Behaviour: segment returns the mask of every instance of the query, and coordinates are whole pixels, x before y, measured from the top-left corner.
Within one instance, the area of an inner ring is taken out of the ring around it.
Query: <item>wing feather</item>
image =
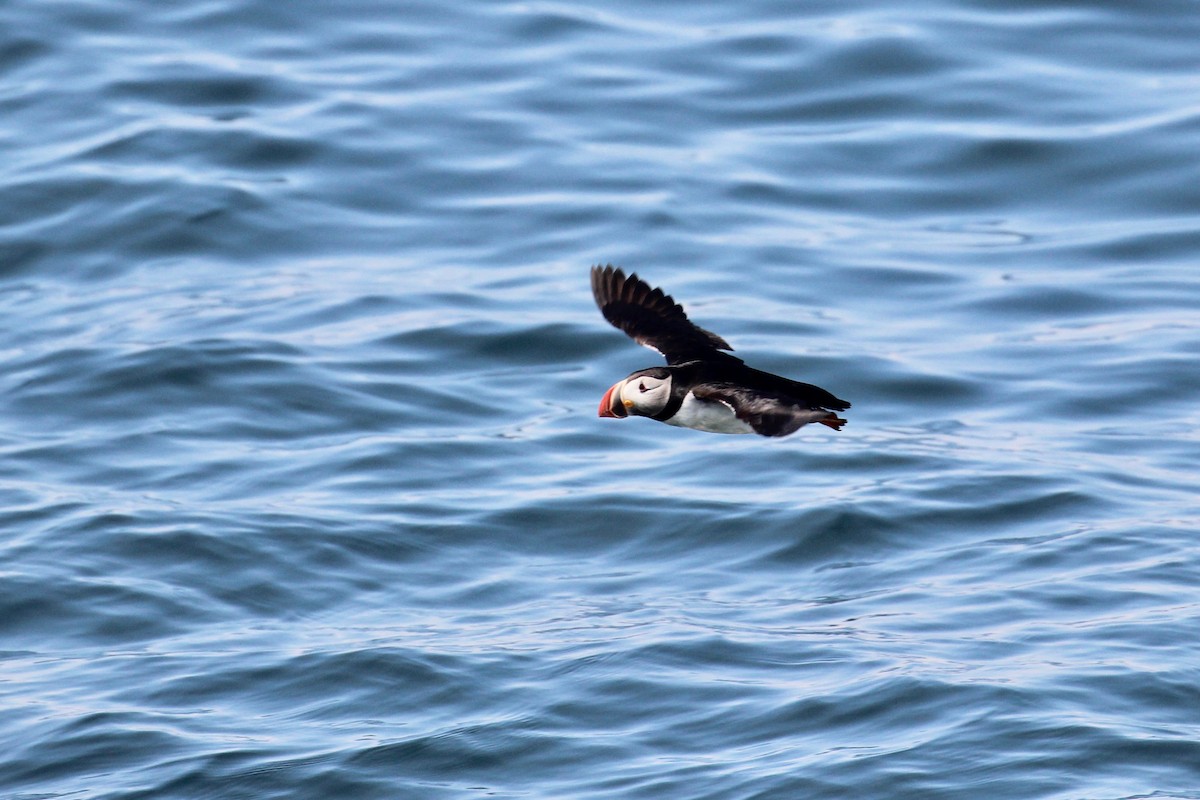
[[[682,307],[660,288],[653,288],[634,274],[626,276],[622,269],[610,265],[594,266],[591,271],[592,291],[597,304],[606,320],[640,344],[655,350],[666,357],[669,365],[700,359],[717,359],[739,360],[718,351],[734,349],[719,336],[701,328],[689,321]]]

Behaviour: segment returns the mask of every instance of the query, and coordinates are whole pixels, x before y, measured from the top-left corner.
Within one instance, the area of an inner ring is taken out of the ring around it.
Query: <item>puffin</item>
[[[599,418],[647,417],[670,425],[715,433],[738,434],[754,433],[769,437],[784,437],[813,422],[838,430],[847,422],[834,412],[847,410],[852,405],[824,389],[750,367],[729,352],[734,350],[723,338],[690,322],[682,307],[660,288],[653,288],[634,273],[626,275],[623,270],[610,264],[591,268],[591,286],[596,303],[605,319],[632,339],[664,356],[668,364],[635,371],[606,390],[599,404]]]

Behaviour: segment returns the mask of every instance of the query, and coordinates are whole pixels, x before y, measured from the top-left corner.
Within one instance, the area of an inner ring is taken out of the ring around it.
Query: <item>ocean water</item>
[[[352,2],[9,0],[0,6],[0,790],[6,800],[177,798],[627,798],[733,800],[792,798],[1200,798],[1200,75],[1194,2],[744,3]],[[704,434],[639,419],[597,419],[598,398],[617,379],[658,360],[602,321],[589,294],[588,267],[612,261],[663,287],[753,365],[821,385],[854,403],[841,433],[813,425],[786,439]]]

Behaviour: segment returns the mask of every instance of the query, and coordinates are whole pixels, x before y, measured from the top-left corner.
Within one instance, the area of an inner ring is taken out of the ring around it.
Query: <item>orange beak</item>
[[[628,413],[620,397],[620,391],[625,382],[624,380],[615,384],[606,391],[599,405],[598,417],[619,418],[627,417]]]

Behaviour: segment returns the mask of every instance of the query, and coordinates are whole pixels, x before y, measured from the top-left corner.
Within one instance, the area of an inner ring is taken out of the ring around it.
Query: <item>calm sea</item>
[[[1200,799],[1200,10],[1194,2],[612,2],[7,0],[0,10],[0,796],[8,800],[376,799],[429,800]],[[589,296],[588,267],[609,261],[661,285],[754,365],[824,386],[854,404],[842,433],[813,425],[786,439],[722,436],[596,415],[601,393],[627,373],[659,362],[602,321]]]

